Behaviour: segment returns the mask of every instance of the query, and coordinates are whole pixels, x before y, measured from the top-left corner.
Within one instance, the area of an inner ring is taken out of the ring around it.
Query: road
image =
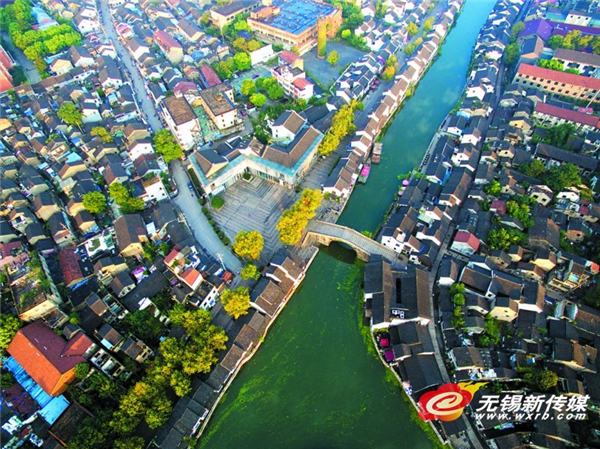
[[[35,67],[32,61],[29,60],[20,49],[16,48],[13,44],[8,33],[2,31],[1,35],[3,39],[6,44],[8,50],[18,64],[22,67],[26,74],[29,80],[29,84],[35,84],[40,82],[41,78],[39,73]]]
[[[235,272],[241,270],[242,266],[240,261],[221,241],[203,213],[195,195],[193,197],[187,186],[189,179],[182,162],[178,160],[170,163],[171,172],[179,190],[178,196],[172,200],[184,214],[189,227],[197,241],[213,255],[217,258],[221,256],[224,264],[230,271]],[[134,60],[121,42],[112,22],[109,8],[106,2],[100,2],[101,21],[105,34],[114,44],[120,59],[129,72],[129,76],[139,108],[144,112],[149,125],[155,132],[163,128],[162,124],[157,115],[156,109],[152,100],[148,99],[144,80],[141,76]]]
[[[240,261],[222,242],[216,234],[205,215],[204,215],[195,195],[186,187],[189,181],[188,176],[182,162],[178,160],[171,163],[171,171],[174,179],[179,187],[179,193],[177,197],[172,200],[184,214],[189,227],[198,242],[217,258],[220,255],[226,267],[234,273],[242,269],[242,265]]]
[[[129,73],[129,79],[134,91],[139,108],[145,113],[147,122],[155,132],[163,128],[162,124],[157,115],[157,111],[153,102],[148,96],[145,85],[145,82],[141,76],[134,60],[121,42],[111,19],[111,14],[107,2],[100,2],[100,14],[102,26],[106,35],[114,45],[120,59],[127,69]]]

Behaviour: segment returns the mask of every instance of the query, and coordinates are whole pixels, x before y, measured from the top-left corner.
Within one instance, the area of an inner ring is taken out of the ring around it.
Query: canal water
[[[354,263],[354,252],[335,244],[328,248],[323,248],[313,262],[302,285],[278,318],[258,352],[237,377],[216,411],[201,440],[200,448],[270,448],[376,448],[380,449],[409,447],[413,449],[429,448],[434,445],[410,418],[411,408],[401,397],[399,390],[380,361],[371,354],[359,327],[362,268]],[[376,230],[399,185],[397,177],[418,165],[437,127],[457,101],[465,83],[466,71],[478,32],[493,7],[494,0],[468,0],[438,59],[417,88],[415,94],[395,118],[383,140],[384,151],[381,164],[373,168],[367,184],[356,189],[339,222],[358,230]]]

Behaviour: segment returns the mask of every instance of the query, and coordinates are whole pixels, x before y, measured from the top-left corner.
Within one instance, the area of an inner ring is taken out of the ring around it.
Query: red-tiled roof
[[[7,351],[25,370],[29,375],[47,394],[56,396],[62,393],[68,384],[74,380],[74,366],[85,361],[83,348],[88,349],[81,338],[70,344],[41,321],[37,321],[19,330],[8,347]],[[69,351],[66,355],[65,350]]]
[[[296,55],[290,51],[285,50],[280,53],[279,57],[288,64],[293,64],[296,60],[301,59]]]
[[[79,264],[79,257],[76,252],[75,248],[67,248],[62,250],[58,254],[58,258],[61,269],[65,280],[65,284],[68,286],[84,278],[81,268]]]
[[[584,124],[598,128],[600,128],[598,117],[583,113],[573,110],[567,109],[544,103],[538,102],[535,107],[535,112],[561,118],[572,122]]]
[[[454,242],[459,242],[468,244],[468,245],[476,251],[479,248],[480,242],[475,235],[474,235],[469,232],[459,231],[456,235],[454,239]]]
[[[170,49],[171,48],[183,48],[168,32],[161,30],[159,30],[154,33],[154,36],[157,42],[161,47]]]
[[[173,261],[177,256],[180,253],[181,249],[177,244],[170,253],[165,257],[164,262],[166,265],[170,266]]]
[[[311,85],[313,84],[305,78],[296,78],[293,82],[292,84],[298,88],[302,90]]]
[[[201,278],[201,274],[195,269],[191,267],[186,270],[185,270],[181,276],[182,280],[191,288],[194,286],[198,279],[199,278]]]
[[[203,65],[202,67],[201,65],[200,71],[205,80],[209,87],[212,87],[216,85],[221,84],[221,81],[217,74],[213,68],[207,65]]]
[[[592,89],[600,89],[600,79],[593,78],[572,74],[531,65],[523,63],[521,63],[518,69],[518,74],[527,75],[535,77],[559,82]]]

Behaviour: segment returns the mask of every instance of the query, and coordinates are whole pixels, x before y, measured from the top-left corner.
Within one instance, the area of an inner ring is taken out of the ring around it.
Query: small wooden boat
[[[378,142],[374,144],[374,146],[372,154],[372,163],[375,164],[379,164],[380,162],[382,150],[382,143]]]
[[[371,159],[368,159],[363,166],[361,170],[358,178],[358,182],[361,183],[365,184],[366,183],[370,173],[371,165]]]

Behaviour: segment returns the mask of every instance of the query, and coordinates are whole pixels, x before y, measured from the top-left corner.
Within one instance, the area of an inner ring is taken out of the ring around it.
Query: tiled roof
[[[535,107],[535,112],[537,113],[544,114],[570,121],[600,128],[598,117],[573,110],[555,106],[545,103],[538,102]]]
[[[43,322],[37,321],[19,330],[6,351],[22,366],[33,380],[49,395],[57,395],[61,393],[67,382],[60,377],[74,369],[77,364],[86,362],[83,355],[92,344],[83,334],[68,342],[58,335]]]
[[[592,78],[559,71],[521,63],[518,69],[518,74],[525,75],[558,82],[591,89],[600,89],[600,79]]]

